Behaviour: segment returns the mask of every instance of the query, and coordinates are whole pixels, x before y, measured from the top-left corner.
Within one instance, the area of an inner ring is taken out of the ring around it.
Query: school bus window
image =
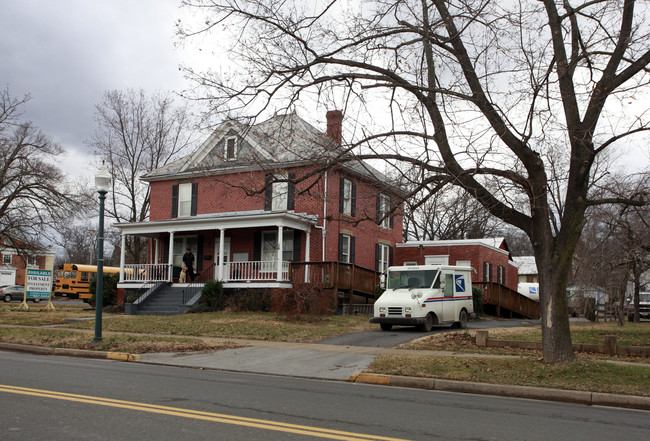
[[[84,282],[88,282],[89,280],[89,273],[87,272],[81,272],[81,281]]]
[[[71,279],[75,279],[76,281],[77,277],[77,271],[72,271],[71,275]]]
[[[65,271],[64,274],[64,278],[70,278],[70,271]]]

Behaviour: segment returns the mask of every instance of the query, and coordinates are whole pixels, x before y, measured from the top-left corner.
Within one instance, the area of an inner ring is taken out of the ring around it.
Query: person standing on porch
[[[184,264],[187,268],[187,274],[188,282],[193,282],[195,277],[194,271],[193,267],[195,258],[191,251],[192,250],[188,247],[186,250],[186,252],[183,256],[182,260]]]

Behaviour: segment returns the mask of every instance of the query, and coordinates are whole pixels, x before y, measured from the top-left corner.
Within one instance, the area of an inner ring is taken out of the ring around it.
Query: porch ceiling
[[[227,213],[195,216],[191,217],[160,221],[154,221],[130,223],[117,223],[112,225],[120,229],[124,235],[146,235],[158,233],[190,231],[199,231],[225,229],[256,228],[274,226],[291,228],[306,231],[318,222],[317,215],[308,215],[304,213],[281,212],[253,211],[251,212]]]

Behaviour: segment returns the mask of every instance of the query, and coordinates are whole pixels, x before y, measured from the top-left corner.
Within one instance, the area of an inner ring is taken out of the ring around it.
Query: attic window
[[[236,148],[236,139],[235,137],[231,137],[226,139],[225,148],[225,159],[229,161],[231,160],[235,160],[237,155]]]

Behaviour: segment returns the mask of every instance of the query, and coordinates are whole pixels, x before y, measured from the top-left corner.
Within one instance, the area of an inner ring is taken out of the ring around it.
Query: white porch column
[[[159,250],[160,242],[158,238],[154,238],[155,250],[154,261],[153,263],[157,265],[159,262]]]
[[[310,238],[311,226],[306,230],[306,234],[305,255],[305,262],[310,262]],[[309,271],[310,267],[309,265],[305,265],[305,278],[304,282],[307,283],[309,282]]]
[[[121,239],[120,261],[120,276],[119,281],[120,283],[124,282],[125,277],[124,276],[125,256],[126,240],[126,236],[124,232],[122,230]]]
[[[277,268],[277,276],[276,281],[282,281],[282,273],[283,241],[283,227],[279,225],[278,229],[278,233],[277,237],[278,241],[278,245]]]
[[[170,231],[169,247],[168,264],[168,268],[169,272],[168,277],[168,282],[173,282],[173,254],[174,236],[174,232]]]
[[[218,263],[219,261],[218,276],[218,280],[223,281],[224,279],[223,275],[224,261],[224,253],[225,233],[225,229],[221,229],[220,231],[219,248],[219,256]]]

